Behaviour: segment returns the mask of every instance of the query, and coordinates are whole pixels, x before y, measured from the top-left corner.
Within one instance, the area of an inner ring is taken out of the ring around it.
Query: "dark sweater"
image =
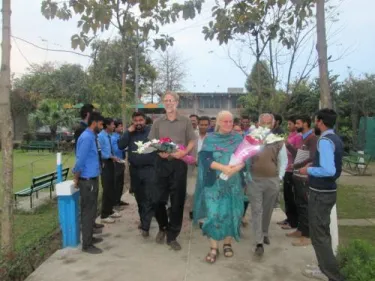
[[[308,150],[309,152],[310,157],[304,161],[293,165],[293,169],[299,169],[305,166],[309,163],[313,163],[314,160],[316,155],[317,145],[317,140],[318,140],[317,136],[313,133],[312,132],[309,136],[304,139],[302,145],[300,149],[304,150]],[[287,145],[287,149],[292,153],[293,157],[295,157],[297,152],[297,150],[294,146]]]
[[[80,121],[79,125],[76,128],[74,132],[74,139],[75,141],[74,146],[76,150],[76,144],[77,146],[78,139],[80,136],[85,130],[88,126],[84,121]]]
[[[343,144],[340,138],[335,134],[328,134],[323,137],[331,141],[334,145],[334,157],[335,167],[336,171],[334,176],[328,177],[315,177],[309,174],[309,180],[310,188],[314,189],[317,191],[333,191],[337,189],[336,180],[340,177],[342,170]],[[320,152],[317,150],[315,159],[313,163],[312,167],[320,167]]]
[[[132,132],[126,131],[120,139],[119,138],[118,145],[119,149],[124,150],[122,149],[128,148],[128,160],[131,166],[137,167],[148,166],[153,166],[155,161],[155,157],[156,153],[142,154],[135,153],[138,147],[136,146],[135,142],[141,141],[144,142],[148,141],[148,136],[150,131],[150,127],[146,126],[143,131],[136,131]]]

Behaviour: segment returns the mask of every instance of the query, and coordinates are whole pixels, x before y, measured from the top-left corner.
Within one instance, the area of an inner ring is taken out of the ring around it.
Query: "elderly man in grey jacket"
[[[264,253],[264,249],[263,244],[270,244],[269,233],[269,227],[273,211],[280,189],[280,182],[283,178],[287,165],[287,153],[285,145],[283,141],[279,141],[268,145],[259,154],[252,158],[251,169],[252,181],[250,191],[250,200],[252,219],[252,225],[256,247],[255,252],[256,256],[262,256]],[[262,114],[259,118],[259,126],[273,128],[275,121],[273,114]]]

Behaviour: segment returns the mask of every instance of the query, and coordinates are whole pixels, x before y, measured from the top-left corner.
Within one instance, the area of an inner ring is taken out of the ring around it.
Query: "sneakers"
[[[120,213],[116,212],[115,212],[111,215],[110,216],[111,218],[116,219],[117,218],[121,218],[122,216]]]
[[[161,244],[163,244],[165,240],[166,234],[166,232],[161,230],[159,230],[159,232],[157,234],[155,239],[156,243]]]
[[[83,247],[82,250],[84,252],[90,254],[101,254],[103,251],[100,249],[94,246],[95,245],[91,245],[87,247]]]
[[[302,271],[302,275],[304,275],[306,277],[319,280],[328,281],[328,278],[321,272],[319,268],[315,269],[314,268],[310,269],[308,268]]]
[[[173,241],[167,242],[167,243],[173,250],[178,251],[182,249],[181,245],[175,240]]]
[[[311,239],[307,237],[302,236],[302,237],[297,240],[293,242],[292,241],[292,245],[298,247],[311,245]]]
[[[103,218],[102,217],[101,222],[105,224],[110,224],[115,223],[115,220],[113,218],[109,217],[105,218]]]
[[[259,257],[263,256],[264,252],[264,249],[263,244],[258,244],[256,247],[255,251],[255,255]]]

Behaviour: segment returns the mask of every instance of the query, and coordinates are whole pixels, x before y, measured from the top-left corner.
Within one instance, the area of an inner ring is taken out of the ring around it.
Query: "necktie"
[[[109,134],[108,137],[110,147],[111,155],[114,156],[113,149],[111,141],[111,137]]]
[[[102,164],[103,166],[101,156],[101,150],[100,146],[98,142],[98,138],[99,137],[95,136],[95,142],[98,153],[99,162],[100,166],[99,164],[100,168],[100,174],[102,170]]]

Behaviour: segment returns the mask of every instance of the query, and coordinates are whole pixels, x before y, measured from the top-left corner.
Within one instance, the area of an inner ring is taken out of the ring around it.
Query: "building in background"
[[[198,93],[186,92],[178,93],[180,97],[179,108],[179,112],[184,115],[188,116],[191,114],[195,114],[199,116],[204,116],[215,117],[222,110],[227,110],[236,116],[240,116],[241,106],[239,99],[241,96],[245,95],[243,88],[228,88],[227,92]],[[149,95],[145,95],[142,102],[138,103],[135,107],[139,110],[150,116],[154,119],[164,113],[164,109],[160,99],[158,103],[146,102],[153,100],[146,97]]]

